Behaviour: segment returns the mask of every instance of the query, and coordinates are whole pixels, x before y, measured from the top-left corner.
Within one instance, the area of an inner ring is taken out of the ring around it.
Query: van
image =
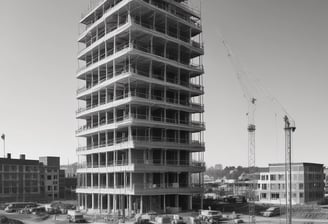
[[[84,223],[85,221],[85,220],[82,213],[79,211],[72,210],[68,210],[67,213],[67,218],[69,222],[78,223]]]

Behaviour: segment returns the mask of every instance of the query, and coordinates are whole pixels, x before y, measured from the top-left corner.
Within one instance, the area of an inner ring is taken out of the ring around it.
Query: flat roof
[[[316,163],[302,162],[298,162],[296,163],[291,163],[292,166],[300,165],[307,166],[323,166],[323,164]],[[273,166],[285,166],[285,163],[273,163],[268,165],[270,166],[268,167]]]
[[[39,160],[35,160],[21,159],[4,158],[0,158],[0,164],[4,164],[19,165],[40,165],[40,164]]]

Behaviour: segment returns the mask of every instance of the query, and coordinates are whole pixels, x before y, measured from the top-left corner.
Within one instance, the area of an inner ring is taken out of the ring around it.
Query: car
[[[185,224],[186,222],[182,219],[184,218],[178,215],[173,215],[173,217],[172,224]]]
[[[217,222],[221,221],[222,217],[222,213],[220,211],[214,210],[201,210],[200,212],[199,219],[206,222],[211,223],[219,223]]]
[[[271,207],[269,208],[263,212],[261,212],[262,216],[266,217],[270,217],[280,215],[280,208],[278,207]]]
[[[235,195],[235,203],[241,203],[242,204],[247,202],[246,197],[241,195],[237,195],[236,197]]]

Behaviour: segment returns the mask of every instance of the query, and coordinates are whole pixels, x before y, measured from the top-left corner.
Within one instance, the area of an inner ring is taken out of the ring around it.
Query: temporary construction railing
[[[156,116],[150,116],[146,114],[143,114],[132,113],[121,116],[117,116],[116,119],[116,123],[131,121],[133,120],[148,121],[160,122],[164,124],[173,124],[186,126],[191,127],[200,128],[204,128],[205,126],[204,122],[198,121],[193,121],[181,120]],[[106,119],[101,120],[98,124],[98,122],[94,122],[94,123],[81,126],[76,132],[76,134],[80,133],[84,131],[90,130],[104,126],[109,124],[113,124],[114,122],[114,116],[113,118],[109,118],[106,122]]]
[[[119,160],[101,161],[99,164],[97,160],[93,162],[91,161],[80,163],[78,164],[77,168],[81,169],[92,168],[102,168],[107,167],[124,166],[133,165],[152,166],[166,166],[193,167],[197,167],[204,168],[205,166],[205,162],[196,161],[184,160],[165,160],[165,163],[163,158],[163,160],[142,160],[144,159],[138,160],[132,159],[131,163],[130,164],[128,160]]]
[[[78,152],[95,149],[100,148],[108,147],[112,146],[116,144],[127,143],[130,142],[136,144],[140,143],[141,144],[156,144],[160,143],[163,147],[166,146],[182,147],[195,148],[202,148],[206,145],[202,142],[197,140],[190,140],[182,138],[175,138],[148,136],[132,136],[130,137],[126,137],[116,138],[116,143],[115,143],[114,139],[108,140],[108,142],[103,144],[78,147],[76,152]]]
[[[162,96],[156,95],[149,95],[148,93],[133,91],[132,91],[119,95],[117,95],[115,100],[119,100],[124,99],[131,97],[135,97],[140,98],[157,101],[162,101],[160,102],[166,103],[184,106],[201,110],[203,109],[203,104],[199,103],[191,102],[188,101],[190,100],[183,100],[176,98],[170,98]],[[85,107],[81,107],[75,112],[78,114],[95,108],[102,105],[113,102],[113,98],[112,100],[102,102],[99,104],[90,105]]]
[[[117,53],[128,48],[138,50],[147,53],[151,53],[157,56],[173,61],[176,63],[180,64],[181,66],[185,66],[191,69],[195,69],[201,71],[199,72],[203,72],[203,65],[199,64],[189,63],[178,62],[175,60],[170,59],[169,57],[165,57],[165,55],[161,52],[163,51],[153,51],[152,53],[152,49],[149,47],[143,46],[142,42],[138,42],[134,41],[133,43],[124,43],[117,46],[116,47],[116,51]],[[105,52],[100,55],[101,56],[96,57],[89,61],[84,65],[79,68],[78,67],[77,73],[79,73],[93,64],[101,61],[104,60],[104,55],[105,57],[106,52]],[[107,52],[107,56],[113,55],[115,51],[109,51],[111,52]],[[169,54],[166,55],[169,56]]]

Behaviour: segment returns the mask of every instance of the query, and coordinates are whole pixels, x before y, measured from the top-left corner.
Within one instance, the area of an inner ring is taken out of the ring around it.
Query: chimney
[[[11,153],[7,153],[7,158],[10,159],[11,159]]]
[[[20,160],[25,160],[25,154],[20,154],[20,158],[19,156]]]

